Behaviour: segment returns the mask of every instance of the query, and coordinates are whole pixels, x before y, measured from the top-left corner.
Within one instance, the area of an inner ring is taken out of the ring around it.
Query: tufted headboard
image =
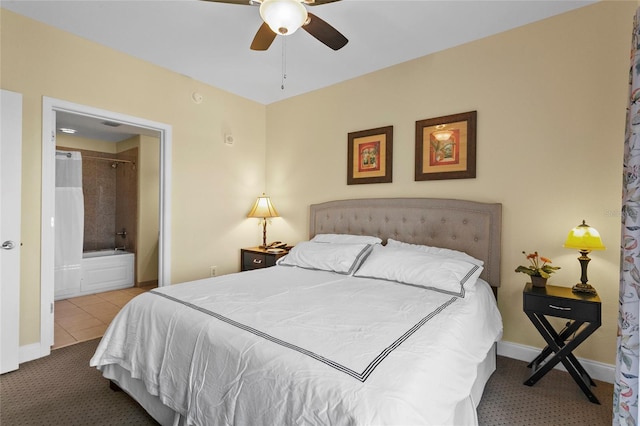
[[[500,286],[501,235],[501,219],[502,205],[498,203],[483,203],[471,201],[447,199],[417,198],[375,198],[331,201],[310,206],[310,238],[321,233],[372,235],[380,237],[385,244],[388,238],[409,243],[441,247],[463,251],[476,258],[484,261],[484,269],[481,275],[494,289]]]

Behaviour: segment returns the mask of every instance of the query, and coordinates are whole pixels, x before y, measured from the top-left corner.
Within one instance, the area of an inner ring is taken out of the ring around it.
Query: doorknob
[[[15,243],[13,241],[9,240],[4,242],[3,241],[1,248],[6,250],[10,250],[14,248],[15,247]]]

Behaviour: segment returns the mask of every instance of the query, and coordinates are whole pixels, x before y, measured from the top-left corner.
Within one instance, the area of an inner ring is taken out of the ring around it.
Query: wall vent
[[[110,121],[104,121],[100,124],[102,124],[106,126],[113,127],[117,127],[121,126],[121,123],[114,122]]]

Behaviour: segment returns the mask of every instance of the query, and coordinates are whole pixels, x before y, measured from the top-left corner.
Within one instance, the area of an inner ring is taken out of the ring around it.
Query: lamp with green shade
[[[258,197],[252,208],[246,217],[260,218],[262,220],[263,228],[263,243],[260,247],[265,249],[266,245],[266,235],[267,219],[274,217],[279,217],[279,215],[272,203],[269,196],[268,198],[263,192],[262,196]]]
[[[578,259],[581,266],[581,282],[572,287],[572,291],[576,293],[581,293],[596,294],[596,289],[587,283],[587,265],[591,259],[587,255],[594,250],[605,250],[606,248],[603,244],[600,235],[597,230],[591,227],[583,220],[581,224],[574,228],[570,231],[564,244],[564,248],[570,248],[579,250],[581,255]]]

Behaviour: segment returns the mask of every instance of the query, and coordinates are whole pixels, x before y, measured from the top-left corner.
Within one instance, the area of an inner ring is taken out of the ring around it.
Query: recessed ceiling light
[[[59,128],[58,130],[64,133],[70,134],[74,134],[78,131],[77,130],[69,128]]]

